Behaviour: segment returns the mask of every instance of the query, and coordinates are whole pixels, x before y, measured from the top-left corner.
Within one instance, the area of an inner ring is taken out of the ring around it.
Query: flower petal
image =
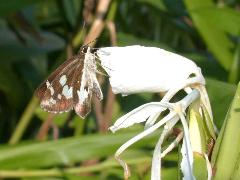
[[[181,164],[179,165],[181,165],[181,169],[183,174],[183,179],[186,180],[195,180],[195,176],[194,178],[192,170],[193,168],[193,157],[192,152],[189,152],[188,149],[185,138],[183,138],[183,142],[181,150],[182,158]]]
[[[145,121],[151,116],[155,114],[157,114],[161,111],[165,109],[165,107],[162,107],[161,103],[159,102],[151,102],[153,103],[148,103],[138,107],[120,118],[114,123],[114,125],[109,128],[112,132],[114,132],[122,128],[126,128],[131,126],[135,124],[136,123],[140,123]]]
[[[199,73],[199,69],[194,62],[184,57],[174,53],[159,48],[153,47],[147,47],[136,45],[132,46],[120,47],[113,47],[99,48],[97,54],[100,60],[103,67],[106,71],[110,77],[110,82],[114,93],[120,93],[125,95],[134,93],[145,92],[165,92],[176,87],[176,82],[180,83],[184,83],[188,77],[192,74],[203,76]]]

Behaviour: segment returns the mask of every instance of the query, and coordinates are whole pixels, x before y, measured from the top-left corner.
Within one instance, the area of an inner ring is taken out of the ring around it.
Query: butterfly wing
[[[100,101],[103,99],[103,96],[100,86],[96,77],[96,73],[91,72],[91,79],[93,80],[91,80],[93,84],[93,88],[92,89],[93,95],[97,97]]]
[[[76,61],[74,61],[75,58],[73,57],[66,61],[58,67],[55,71],[51,73],[47,79],[48,80],[46,80],[41,84],[40,85],[35,91],[35,95],[41,99],[44,95],[47,89],[46,83],[47,81],[52,82],[61,72],[66,70],[70,68],[71,66],[72,68],[72,65],[76,64]]]
[[[44,83],[42,83],[36,91],[36,95],[42,100],[40,106],[45,110],[49,112],[58,113],[65,112],[70,110],[74,108],[76,113],[83,118],[91,111],[91,104],[92,94],[94,94],[98,99],[102,100],[103,96],[99,85],[96,76],[95,68],[89,68],[90,67],[95,67],[95,62],[92,62],[93,59],[88,59],[93,57],[91,52],[84,52],[80,51],[80,55],[78,55],[70,59],[57,68],[48,78]],[[85,62],[85,58],[86,54],[88,54],[86,61]]]
[[[85,98],[83,102],[79,102],[79,101],[74,104],[74,109],[77,114],[81,117],[84,118],[90,113],[91,109],[91,104],[92,94],[93,93],[89,92],[88,96]]]
[[[75,78],[77,83],[74,84],[74,89],[73,93],[74,105],[75,112],[81,117],[84,118],[88,115],[91,110],[91,105],[92,91],[89,85],[89,81],[88,76],[87,74],[83,72],[83,70],[80,72],[81,71],[76,71],[75,75],[74,79]],[[77,69],[83,69],[84,64],[82,63],[77,66],[82,66]]]
[[[100,100],[104,99],[103,98],[102,92],[100,88],[100,86],[98,82],[95,74],[94,74],[95,72],[90,71],[86,71],[86,75],[84,78],[86,78],[86,83],[82,82],[83,87],[79,86],[79,87],[74,89],[76,89],[76,97],[73,98],[77,100],[79,100],[75,103],[74,108],[76,113],[80,116],[84,118],[91,110],[91,105],[92,95],[94,95]],[[84,75],[81,77],[83,78]],[[83,88],[82,90],[80,89]]]
[[[100,87],[96,78],[96,67],[94,54],[92,53],[90,48],[87,48],[83,62],[82,73],[80,77],[79,74],[76,74],[76,80],[77,78],[79,83],[74,89],[74,100],[76,100],[74,103],[74,108],[76,113],[80,116],[84,118],[91,110],[91,104],[92,94],[96,95],[101,101],[102,97],[102,93]]]
[[[49,112],[58,113],[65,112],[71,110],[73,107],[73,93],[74,75],[77,70],[77,65],[79,61],[78,57],[74,57],[64,63],[53,72],[44,83],[42,83],[36,91],[36,95],[40,98],[41,101],[40,106],[45,110]]]

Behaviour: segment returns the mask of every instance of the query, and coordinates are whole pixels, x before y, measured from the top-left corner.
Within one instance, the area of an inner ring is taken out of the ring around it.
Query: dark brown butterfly
[[[101,101],[103,97],[102,92],[96,77],[97,68],[96,64],[94,51],[87,45],[83,45],[80,49],[77,55],[74,56],[66,61],[55,70],[36,90],[36,94],[41,100],[40,106],[45,110],[52,113],[60,113],[69,111],[73,108],[79,116],[83,118],[91,111],[91,99],[93,94]]]

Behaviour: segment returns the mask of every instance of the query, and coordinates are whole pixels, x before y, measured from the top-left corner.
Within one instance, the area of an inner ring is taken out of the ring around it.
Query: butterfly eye
[[[83,46],[81,50],[82,53],[87,53],[88,46]]]

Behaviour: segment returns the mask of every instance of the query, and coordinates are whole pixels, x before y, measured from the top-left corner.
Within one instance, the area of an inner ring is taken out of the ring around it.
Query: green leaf
[[[116,167],[118,168],[118,172],[117,174],[113,173],[119,177],[123,177],[123,170],[119,164],[117,163],[115,159],[111,158],[106,160],[105,160],[93,165],[89,166],[80,166],[61,168],[41,169],[33,169],[5,170],[0,170],[0,175],[2,178],[31,177],[35,179],[36,176],[36,178],[41,177],[44,179],[44,177],[60,177],[69,179],[69,177],[72,177],[76,175],[81,176],[81,179],[85,179],[84,177],[82,178],[81,173],[96,172],[102,172],[102,174],[106,176],[108,174],[114,172],[113,168]],[[151,161],[151,157],[150,159],[145,153],[144,157],[138,157],[133,158],[133,156],[130,158],[126,159],[126,163],[133,165],[137,165],[141,166],[142,162],[143,164],[144,162],[147,167],[150,166]],[[134,151],[134,155],[137,152],[139,151]],[[129,155],[129,152],[125,153]],[[136,176],[137,174],[134,175]],[[105,179],[107,178],[102,178]]]
[[[67,19],[71,26],[72,27],[74,27],[76,23],[77,19],[76,4],[75,5],[73,0],[63,0],[63,5],[66,16]]]
[[[213,113],[213,119],[216,126],[220,129],[223,123],[224,119],[225,115],[226,116],[228,108],[231,102],[234,95],[236,89],[236,85],[230,84],[223,82],[211,79],[207,79],[206,85],[207,91],[209,95],[210,100]]]
[[[209,8],[202,8],[201,10],[197,10],[192,13],[199,15],[197,16],[199,16],[204,19],[207,19],[209,23],[213,25],[219,29],[224,31],[230,34],[238,36],[240,31],[240,14],[239,12],[227,7],[214,7],[216,6]]]
[[[21,1],[17,0],[12,0],[7,2],[5,1],[0,1],[0,16],[4,16],[8,15],[13,12],[23,9],[23,8],[34,4],[43,1],[41,0],[19,0]]]
[[[229,110],[225,119],[224,124],[222,128],[213,151],[212,160],[212,164],[214,165],[214,169],[216,169],[214,180],[231,179],[240,179],[239,167],[240,163],[240,141],[239,137],[240,127],[239,119],[240,115],[240,85],[239,83],[236,93]]]
[[[228,74],[216,60],[208,55],[203,53],[195,52],[196,53],[192,53],[182,54],[186,57],[192,60],[200,67],[202,72],[204,76],[204,77],[213,78],[215,79],[216,78],[219,80],[224,81],[228,80],[227,79]]]
[[[55,115],[53,120],[55,125],[60,126],[58,127],[62,127],[65,123],[67,119],[69,116],[70,112],[66,113],[62,113],[58,114]],[[49,113],[45,111],[43,111],[39,106],[35,111],[35,113],[39,119],[44,120],[42,121],[46,120],[47,116],[48,118]]]
[[[32,177],[28,178],[24,177],[26,178],[21,178],[21,180],[64,180],[64,178],[58,177],[33,177],[35,178]],[[67,179],[70,180],[72,179]]]
[[[204,39],[206,43],[208,48],[215,56],[219,62],[225,69],[226,70],[230,70],[233,59],[233,54],[231,51],[232,47],[233,49],[233,44],[227,36],[227,34],[215,24],[212,23],[211,16],[206,16],[206,10],[211,11],[216,9],[215,5],[213,4],[211,0],[205,0],[201,1],[195,0],[186,0],[184,1],[188,10],[197,29]],[[229,21],[229,18],[225,20]],[[204,15],[201,14],[203,13]]]
[[[83,136],[79,138],[67,138],[55,141],[44,142],[40,143],[33,143],[25,145],[9,146],[2,146],[0,149],[0,168],[3,169],[29,168],[40,168],[52,166],[67,165],[71,165],[74,163],[94,158],[100,158],[113,155],[118,147],[127,140],[137,134],[137,132],[133,133],[126,133],[126,130],[125,133],[121,133],[104,135],[98,135],[100,134],[93,135]],[[142,140],[137,143],[135,147],[141,147],[152,144],[154,138],[156,141],[156,136],[148,136]]]
[[[234,58],[231,69],[230,68],[229,79],[228,77],[229,82],[233,83],[237,83],[238,82],[240,73],[239,74],[240,70],[240,41],[239,41],[236,48],[234,55]]]
[[[215,133],[213,121],[210,116],[207,110],[207,109],[204,105],[203,103],[201,109],[202,109],[203,121],[204,129],[206,134],[207,140],[210,138],[214,138],[212,139],[216,140],[216,135]]]
[[[22,101],[24,97],[24,91],[23,87],[20,82],[19,79],[10,65],[6,64],[2,64],[1,66],[0,64],[0,90],[3,91],[6,96],[7,99],[11,106],[16,108],[17,107],[21,106]]]
[[[166,9],[165,5],[163,0],[137,0],[137,2],[138,2],[150,5],[154,8],[156,8],[161,11],[165,11]]]
[[[198,180],[206,180],[208,176],[207,170],[206,161],[204,157],[204,156],[199,155],[198,153],[194,153],[194,163],[193,167],[194,167],[193,169],[195,177]]]
[[[3,62],[9,62],[15,60],[23,59],[26,58],[35,57],[38,55],[44,54],[55,50],[62,49],[65,45],[64,41],[53,33],[45,32],[41,32],[41,35],[43,39],[42,42],[39,42],[28,34],[25,34],[26,45],[22,44],[16,37],[15,34],[8,29],[6,28],[1,28],[0,31],[0,40],[1,38],[0,47],[0,63]]]
[[[120,32],[117,34],[119,42],[118,45],[121,46],[139,45],[148,46],[158,47],[166,49],[166,50],[170,48],[168,47],[164,44],[158,43],[154,41],[149,40],[147,39],[139,38],[133,35]]]

